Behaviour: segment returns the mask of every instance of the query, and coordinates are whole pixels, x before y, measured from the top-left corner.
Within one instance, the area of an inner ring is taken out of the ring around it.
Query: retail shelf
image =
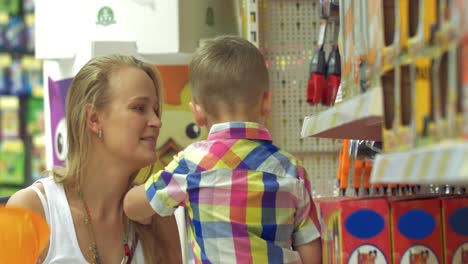
[[[377,183],[407,183],[430,184],[468,184],[468,141],[452,141],[433,146],[402,152],[377,155],[374,164],[371,177],[371,182]]]
[[[301,135],[303,137],[316,137],[340,139],[355,139],[381,141],[382,136],[382,132],[381,128],[383,111],[382,106],[382,88],[376,87],[367,92],[356,97],[336,105],[316,115],[305,117],[303,124]]]

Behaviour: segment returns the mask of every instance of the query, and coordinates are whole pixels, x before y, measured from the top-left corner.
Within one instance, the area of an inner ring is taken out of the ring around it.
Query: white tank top
[[[83,263],[88,263],[81,252],[76,236],[76,234],[70,209],[64,190],[63,185],[55,182],[51,176],[43,179],[38,180],[44,187],[45,193],[48,200],[54,202],[47,202],[42,192],[37,187],[33,185],[30,187],[36,192],[40,199],[43,207],[46,220],[51,228],[51,232],[48,252],[43,264],[60,264]],[[141,243],[138,243],[136,248],[134,257],[132,260],[132,264],[144,264],[144,257]]]

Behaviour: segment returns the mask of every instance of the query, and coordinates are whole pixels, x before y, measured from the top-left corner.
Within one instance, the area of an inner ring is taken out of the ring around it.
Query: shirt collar
[[[262,125],[257,123],[251,122],[228,122],[215,124],[211,127],[208,137],[208,140],[223,139],[248,139],[259,140],[272,141],[271,136],[268,130]]]

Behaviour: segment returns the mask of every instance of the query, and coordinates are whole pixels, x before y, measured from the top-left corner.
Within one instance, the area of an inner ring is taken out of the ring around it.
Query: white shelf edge
[[[468,141],[453,141],[442,143],[438,145],[425,147],[404,152],[377,155],[374,164],[371,176],[371,183],[406,183],[429,184],[468,184]]]
[[[316,115],[305,117],[301,133],[301,137],[345,138],[356,139],[381,140],[381,130],[383,110],[382,107],[382,91],[381,87],[375,87],[363,94],[349,100],[336,105]]]

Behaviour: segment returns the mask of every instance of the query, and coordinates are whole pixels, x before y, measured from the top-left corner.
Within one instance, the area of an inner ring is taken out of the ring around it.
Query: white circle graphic
[[[451,264],[463,264],[468,263],[468,242],[466,242],[459,246],[455,252],[455,253],[452,258]]]
[[[367,245],[362,245],[355,249],[351,255],[350,259],[348,260],[348,264],[387,264],[386,258],[381,250],[376,247],[375,246],[366,244]]]
[[[62,118],[57,125],[54,137],[54,151],[58,159],[62,162],[66,160],[67,155],[68,151],[67,140],[67,134],[66,123],[65,118]]]
[[[438,264],[439,262],[437,257],[433,251],[429,248],[425,246],[420,245],[416,245],[416,246],[411,247],[404,253],[402,258],[400,262],[402,264]]]

